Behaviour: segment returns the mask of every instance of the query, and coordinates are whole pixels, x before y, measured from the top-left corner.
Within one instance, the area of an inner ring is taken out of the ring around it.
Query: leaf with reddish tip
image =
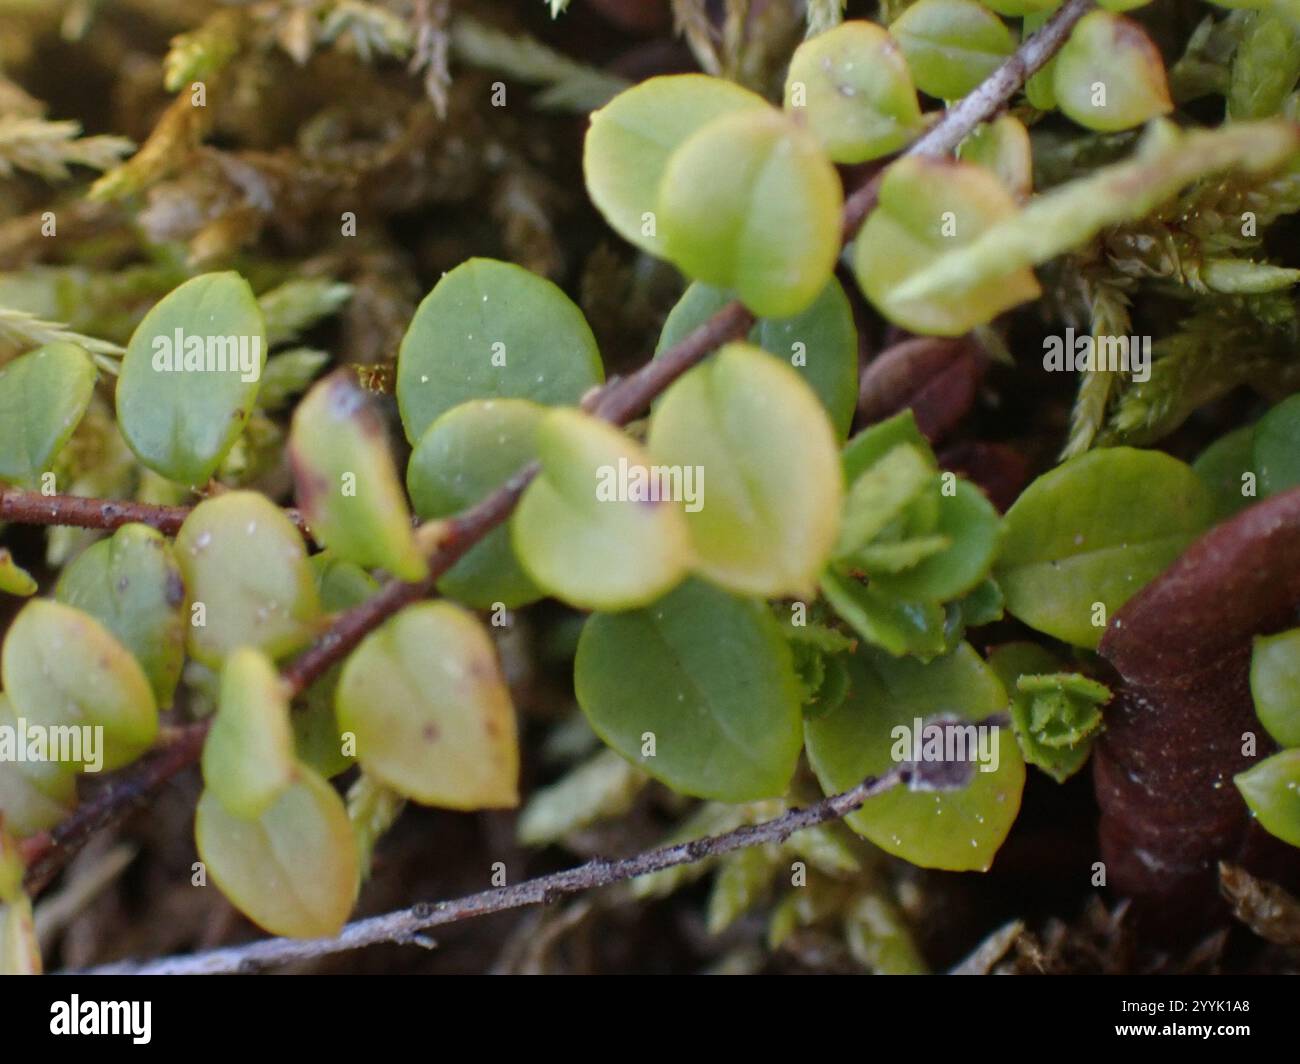
[[[353,377],[342,369],[314,386],[295,411],[289,445],[300,508],[315,538],[337,555],[363,566],[384,568],[400,579],[414,582],[424,576],[428,567],[415,541],[410,514],[393,461],[383,422]]]

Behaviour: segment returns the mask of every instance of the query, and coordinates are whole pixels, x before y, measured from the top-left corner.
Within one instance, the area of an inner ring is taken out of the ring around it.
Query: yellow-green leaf
[[[112,770],[132,761],[151,745],[158,732],[157,706],[148,680],[133,656],[93,616],[57,602],[42,599],[28,602],[9,628],[0,657],[3,685],[15,716],[42,727],[70,726],[81,729],[82,758],[69,761],[86,771]],[[102,744],[86,737],[85,728],[102,727]]]
[[[368,774],[405,796],[423,804],[466,810],[517,805],[519,756],[513,707],[490,640],[482,626],[466,611],[445,601],[411,605],[365,639],[346,663],[336,692],[336,710],[340,729],[355,733],[358,760]]]
[[[696,505],[687,505],[685,516],[698,571],[734,591],[763,596],[810,595],[837,536],[843,485],[835,433],[817,396],[794,370],[749,344],[727,344],[714,358],[688,372],[667,391],[652,416],[647,447],[655,465],[693,472],[699,491]]]
[[[735,290],[741,301],[760,317],[791,317],[807,309],[827,286],[839,252],[843,191],[833,165],[812,136],[778,111],[764,110],[735,113],[716,119],[690,137],[669,159],[660,190],[659,215],[664,255],[692,278]]]
[[[1080,20],[1056,58],[1053,77],[1053,88],[1060,111],[1088,129],[1110,132],[1132,128],[1173,109],[1161,54],[1139,23],[1106,11],[1093,11]]]
[[[643,449],[622,432],[577,410],[556,410],[538,425],[536,437],[542,471],[526,491],[512,522],[512,540],[517,557],[534,584],[576,606],[594,609],[627,609],[651,602],[682,580],[691,559],[684,511],[702,488],[696,469],[664,470],[653,464]]]
[[[315,538],[338,556],[366,567],[381,567],[402,580],[414,581],[424,577],[428,565],[416,544],[411,519],[386,436],[384,424],[351,374],[342,369],[314,386],[295,411],[289,445],[299,507]]]
[[[607,105],[592,114],[584,150],[583,166],[589,196],[614,230],[631,243],[655,255],[663,254],[656,216],[661,181],[670,156],[690,135],[719,116],[741,110],[762,110],[768,106],[760,96],[723,79],[694,74],[653,77],[619,94]]]
[[[327,782],[305,766],[300,766],[298,777],[258,819],[248,820],[232,815],[211,790],[205,790],[198,804],[195,822],[195,837],[200,857],[215,884],[249,918],[272,934],[305,938],[334,935],[342,928],[355,902],[359,881],[358,858],[351,825],[340,797]]]
[[[296,777],[293,730],[290,725],[288,700],[279,675],[270,660],[258,650],[243,647],[230,655],[222,670],[218,708],[202,753],[202,771],[208,792],[215,795],[233,816],[253,820],[264,814]]]
[[[177,556],[191,600],[188,634],[189,653],[208,666],[218,668],[230,652],[241,646],[254,646],[276,659],[304,646],[316,632],[322,611],[300,532],[282,512],[264,496],[250,491],[228,492],[200,503],[187,518],[176,539]]]
[[[784,105],[794,116],[805,115],[809,129],[822,144],[832,160],[839,163],[861,163],[890,153],[904,146],[921,129],[921,112],[907,63],[890,33],[873,23],[856,19],[804,41],[794,53],[785,84]]]
[[[1000,181],[981,166],[921,157],[908,157],[891,166],[882,183],[879,204],[862,229],[855,244],[854,271],[865,294],[891,321],[917,333],[957,337],[1017,304],[1037,297],[1040,289],[1031,271],[1023,267],[993,265],[961,289],[914,299],[907,291],[909,281],[973,242],[1000,222],[1017,215],[1016,203]]]

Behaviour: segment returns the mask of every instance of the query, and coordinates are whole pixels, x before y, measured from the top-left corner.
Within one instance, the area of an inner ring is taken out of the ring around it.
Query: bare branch
[[[768,821],[615,860],[597,858],[575,868],[445,902],[415,905],[406,909],[353,922],[334,938],[304,940],[279,938],[142,963],[126,962],[91,969],[91,974],[196,974],[251,973],[270,966],[310,960],[377,944],[418,942],[429,929],[489,914],[550,902],[564,897],[752,846],[782,842],[797,832],[842,817],[858,809],[864,802],[897,786],[908,784],[921,766],[903,764],[878,777],[871,777],[849,790]]]
[[[175,535],[193,508],[188,506],[150,504],[129,500],[100,499],[60,494],[50,495],[14,488],[0,487],[0,522],[40,525],[68,526],[111,531],[131,523],[145,524],[167,535]],[[304,534],[308,535],[306,524],[298,510],[286,509],[285,513]]]

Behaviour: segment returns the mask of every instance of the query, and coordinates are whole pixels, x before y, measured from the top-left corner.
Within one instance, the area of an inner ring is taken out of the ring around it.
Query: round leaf
[[[744,111],[718,118],[690,137],[670,158],[660,190],[659,217],[665,255],[692,278],[733,289],[749,309],[760,316],[787,317],[805,312],[829,282],[839,252],[843,195],[838,174],[813,137],[777,111]]]
[[[597,609],[624,609],[651,602],[681,580],[691,559],[682,501],[689,506],[691,489],[704,490],[696,469],[671,470],[651,463],[645,452],[624,434],[605,423],[572,409],[551,412],[535,429],[542,470],[523,497],[511,524],[513,546],[522,566],[536,585],[578,607]]]
[[[64,570],[55,590],[56,599],[93,616],[134,656],[148,677],[159,708],[170,708],[185,659],[186,591],[181,570],[169,541],[157,531],[141,524],[128,524],[112,536],[91,545]]]
[[[625,613],[592,615],[582,630],[575,665],[575,687],[579,704],[598,735],[623,756],[680,793],[734,803],[779,796],[787,790],[801,747],[799,691],[789,647],[766,607],[755,601],[735,597],[702,581],[690,580],[650,607]]]
[[[1300,747],[1300,629],[1294,629],[1274,636],[1257,638],[1254,643],[1250,675],[1251,689],[1257,715],[1269,734],[1283,747]]]
[[[9,627],[0,658],[3,685],[15,716],[40,727],[102,727],[102,741],[83,738],[81,768],[88,771],[112,770],[130,762],[150,746],[158,732],[158,709],[149,682],[136,660],[101,624],[87,613],[50,600],[31,600]]]
[[[71,343],[55,342],[19,357],[0,368],[0,480],[28,486],[35,486],[81,421],[93,394],[96,376],[95,366],[83,349]]]
[[[522,398],[549,405],[575,405],[586,391],[603,380],[603,370],[594,336],[580,310],[555,284],[512,264],[476,257],[447,272],[420,305],[402,341],[398,359],[396,385],[398,403],[407,438],[414,444],[438,416],[465,401],[490,398]]]
[[[1263,494],[1273,494],[1300,485],[1300,395],[1294,395],[1275,406],[1256,424],[1253,445],[1253,469],[1257,470]]]
[[[941,99],[956,99],[970,92],[991,74],[1015,49],[1015,39],[1006,25],[986,8],[972,0],[919,0],[890,25],[890,32],[896,39],[905,56],[915,84],[925,93]]]
[[[196,809],[195,834],[199,855],[217,886],[248,917],[271,934],[305,938],[335,935],[343,927],[355,901],[359,880],[358,856],[351,825],[339,796],[328,783],[303,765],[298,778],[259,819],[247,820],[231,815],[212,791],[205,790]]]
[[[997,677],[968,644],[962,643],[953,653],[925,664],[869,652],[850,660],[852,686],[848,698],[836,710],[805,723],[808,758],[826,794],[848,790],[870,775],[879,775],[912,758],[917,727],[941,712],[974,722],[1007,708],[1009,699]],[[1010,729],[987,725],[983,747],[969,746],[967,750],[990,755],[976,766],[970,783],[960,791],[932,792],[895,788],[870,800],[846,818],[849,825],[885,851],[919,866],[957,871],[987,871],[1018,813],[1025,775],[1024,763]]]
[[[465,610],[444,601],[410,606],[365,639],[345,665],[336,694],[336,710],[340,728],[355,733],[358,760],[369,775],[402,794],[424,804],[463,810],[506,807],[517,805],[519,756],[513,707],[490,640],[482,626]]]
[[[407,471],[407,487],[417,514],[425,520],[449,516],[475,505],[537,456],[536,431],[546,409],[524,400],[483,400],[464,403],[438,418],[421,437],[413,451]],[[438,581],[439,592],[477,609],[489,609],[498,601],[510,610],[527,604],[544,594],[528,577],[513,554],[508,526],[499,526],[482,539]]]
[[[297,650],[314,636],[320,616],[320,604],[300,532],[265,496],[252,492],[229,492],[200,503],[186,519],[176,539],[176,554],[192,601],[187,641],[192,656],[216,669],[236,647],[252,645],[276,659]]]
[[[836,540],[843,487],[837,445],[832,427],[814,393],[793,370],[748,344],[729,344],[706,363],[691,370],[668,390],[652,416],[647,447],[655,464],[698,469],[702,488],[699,506],[685,513],[698,570],[731,590],[763,596],[812,595],[820,571]]]
[[[921,113],[906,61],[889,33],[872,22],[854,20],[802,42],[792,58],[785,85],[785,106],[794,115],[805,114],[810,131],[820,141],[833,161],[840,163],[861,163],[899,150],[921,129]]]
[[[851,307],[840,282],[833,277],[816,301],[804,312],[788,319],[759,319],[749,333],[749,341],[793,366],[818,395],[829,414],[840,438],[847,437],[856,408],[858,387],[858,338]],[[656,349],[656,357],[687,336],[735,296],[725,290],[698,282],[691,284],[666,318]]]
[[[1053,90],[1060,110],[1076,122],[1092,130],[1111,132],[1132,128],[1173,109],[1161,54],[1142,27],[1132,20],[1104,11],[1093,11],[1080,20],[1056,58],[1053,76]]]
[[[997,271],[958,291],[945,291],[941,298],[902,301],[893,296],[898,287],[949,252],[969,243],[996,223],[1017,213],[1015,202],[996,177],[982,167],[938,159],[907,157],[890,167],[882,184],[878,208],[871,214],[855,242],[854,269],[860,287],[876,307],[893,322],[916,333],[958,337],[1016,304],[1038,297],[1040,290],[1031,270],[1022,267],[1009,273]]]
[[[1234,777],[1234,781],[1249,807],[1262,827],[1276,837],[1294,846],[1300,847],[1300,749],[1289,749],[1268,758],[1250,770]]]
[[[415,541],[411,519],[391,454],[383,422],[348,371],[339,371],[313,387],[295,411],[290,439],[290,459],[293,467],[299,506],[315,538],[339,556],[365,567],[383,567],[401,580],[416,581],[427,573],[427,564]]]
[[[257,650],[243,647],[230,655],[222,670],[218,708],[203,749],[201,765],[208,793],[216,796],[232,816],[253,821],[265,813],[296,778],[294,738],[289,719],[289,707],[279,675],[270,660]]]
[[[768,105],[761,97],[726,80],[694,74],[650,78],[617,95],[608,105],[592,113],[584,150],[583,168],[589,196],[614,230],[631,243],[655,255],[663,255],[656,214],[661,181],[670,156],[691,135],[717,117],[739,110],[765,110]]]
[[[203,485],[213,474],[242,431],[253,408],[266,355],[265,324],[250,286],[237,273],[205,274],[185,282],[157,303],[136,328],[122,361],[116,396],[118,424],[127,443],[145,465],[169,479],[191,485]]]
[[[995,576],[1004,591],[1008,611],[1031,627],[1077,646],[1095,649],[1115,612],[1180,554],[1184,547],[1214,520],[1214,498],[1189,466],[1161,452],[1120,447],[1097,450],[1070,461],[1032,482],[1005,516],[1005,536]]]

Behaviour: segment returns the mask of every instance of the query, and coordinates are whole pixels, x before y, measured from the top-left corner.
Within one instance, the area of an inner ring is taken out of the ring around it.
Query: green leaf
[[[42,761],[18,760],[14,750],[14,756],[0,757],[0,815],[3,819],[3,828],[19,838],[26,838],[47,830],[64,819],[75,806],[77,797],[74,767],[59,761]],[[0,692],[0,726],[11,729],[17,737],[17,720],[7,696]]]
[[[199,504],[188,516],[176,538],[176,554],[192,602],[187,640],[190,653],[204,664],[217,669],[231,651],[241,646],[253,646],[278,659],[302,647],[315,635],[320,619],[320,605],[301,534],[283,513],[264,496],[253,492],[227,492]]]
[[[1173,109],[1160,52],[1138,23],[1106,11],[1094,11],[1082,17],[1056,58],[1052,84],[1060,110],[1076,122],[1092,130],[1111,132],[1132,128]]]
[[[1270,735],[1283,747],[1300,747],[1300,627],[1272,636],[1255,638],[1251,662],[1250,679],[1256,714]]]
[[[476,504],[537,456],[536,429],[546,413],[545,408],[524,400],[482,400],[467,402],[440,416],[418,440],[407,468],[407,488],[418,516],[426,520],[451,516]],[[502,525],[490,532],[437,581],[440,593],[478,609],[489,609],[499,602],[510,610],[533,602],[544,594],[522,570],[511,545],[509,527]]]
[[[29,602],[17,615],[7,633],[0,662],[4,688],[15,716],[45,728],[60,726],[103,728],[101,744],[83,739],[82,760],[69,762],[88,772],[116,769],[132,761],[151,745],[158,732],[158,709],[147,678],[133,656],[94,618],[85,612],[48,600],[40,599]]]
[[[1289,749],[1271,756],[1253,768],[1234,777],[1234,782],[1261,826],[1271,834],[1293,846],[1300,847],[1300,749]]]
[[[71,343],[55,341],[17,358],[0,368],[0,481],[34,487],[70,438],[85,413],[93,394],[96,376],[94,364],[83,349]]]
[[[1056,109],[1057,101],[1053,83],[1056,61],[1054,54],[1050,60],[1028,79],[1025,85],[1025,95],[1030,105],[1039,110],[1046,112]],[[1027,14],[1023,20],[1022,39],[1027,39],[1040,29],[1050,17],[1049,13]]]
[[[1255,174],[1275,168],[1300,147],[1300,131],[1287,121],[1232,123],[1218,129],[1182,133],[1166,122],[1156,123],[1144,136],[1133,159],[1096,170],[1087,177],[1067,183],[1035,198],[1020,212],[1010,212],[968,242],[951,241],[949,252],[935,257],[927,269],[914,271],[889,297],[898,304],[963,301],[988,284],[988,278],[1044,262],[1087,241],[1106,227],[1143,217],[1194,180],[1236,167]],[[900,182],[896,192],[906,206],[908,191]],[[864,228],[864,236],[881,212],[877,210]],[[904,160],[890,169],[891,176],[896,172]]]
[[[791,317],[808,309],[829,282],[840,248],[843,189],[835,169],[813,137],[780,112],[765,110],[728,114],[699,129],[674,152],[667,165],[659,193],[659,220],[665,256],[692,278],[735,290],[742,302],[758,316]]]
[[[647,448],[654,463],[700,470],[701,504],[685,514],[700,573],[738,592],[767,596],[810,594],[836,539],[843,485],[833,430],[813,392],[793,370],[748,344],[727,344],[712,360],[690,371],[668,389],[651,418]]]
[[[844,513],[834,557],[842,559],[862,549],[902,514],[907,507],[928,487],[937,486],[934,463],[929,451],[906,442],[897,444],[853,481],[845,500]]]
[[[288,405],[291,399],[308,388],[316,376],[331,360],[328,352],[310,348],[300,347],[274,354],[269,357],[265,366],[256,404],[263,410],[277,411]]]
[[[683,579],[691,558],[683,505],[702,490],[703,478],[696,469],[668,470],[652,461],[643,449],[616,428],[578,411],[561,409],[549,413],[536,427],[536,444],[543,469],[524,494],[511,524],[513,548],[525,571],[537,586],[578,607],[596,609],[624,609],[653,601]]]
[[[907,64],[889,32],[868,21],[851,21],[803,42],[794,53],[785,82],[784,101],[786,109],[796,115],[805,114],[809,129],[836,163],[861,163],[893,152],[905,146],[922,128],[921,112]]]
[[[991,320],[1006,309],[1039,295],[1040,289],[1030,270],[1020,267],[992,266],[958,290],[916,299],[904,296],[909,281],[932,274],[934,268],[1017,212],[1015,202],[996,177],[982,167],[939,159],[907,157],[890,167],[882,183],[878,208],[869,216],[854,246],[854,272],[865,295],[892,321],[916,333],[957,336]]]
[[[427,572],[427,564],[415,541],[409,510],[394,466],[383,422],[351,374],[342,369],[312,388],[295,410],[289,444],[289,455],[296,483],[298,505],[315,539],[339,556],[365,567],[381,567],[404,581],[419,581]]]
[[[170,708],[185,660],[186,590],[182,573],[170,542],[156,530],[140,524],[127,524],[108,538],[92,544],[63,571],[55,590],[57,600],[94,616],[135,658],[147,675],[159,708]]]
[[[1253,440],[1253,460],[1251,468],[1258,472],[1260,489],[1267,496],[1300,485],[1300,395],[1295,395],[1279,403],[1268,411],[1256,425]]]
[[[856,483],[863,473],[882,459],[887,453],[900,444],[908,444],[918,449],[926,458],[931,469],[937,469],[937,462],[929,443],[918,428],[912,410],[908,408],[891,417],[868,427],[849,440],[843,449],[842,462],[845,480],[850,484]]]
[[[633,612],[592,615],[583,629],[574,668],[577,699],[596,733],[623,756],[680,793],[733,803],[785,794],[801,747],[799,692],[789,650],[778,625],[761,603],[733,596],[702,581],[690,580],[653,605]]]
[[[723,79],[694,74],[653,77],[619,94],[606,106],[592,114],[584,150],[583,167],[589,196],[613,229],[631,243],[659,257],[664,253],[657,223],[660,186],[670,157],[692,134],[720,116],[741,110],[762,111],[768,106],[760,96]]]
[[[917,86],[928,95],[949,100],[964,96],[988,77],[1015,49],[1015,40],[1011,32],[997,16],[973,0],[918,0],[890,25],[890,33],[898,40]]]
[[[305,766],[299,766],[299,776],[260,817],[252,821],[231,815],[211,790],[205,790],[199,802],[195,822],[195,837],[200,857],[216,885],[245,915],[271,934],[305,938],[336,935],[343,926],[355,901],[359,880],[358,858],[350,823],[341,799],[329,784]]]
[[[1032,482],[1005,516],[1005,536],[996,574],[1005,594],[1008,612],[1035,629],[1080,647],[1095,648],[1116,611],[1178,556],[1215,518],[1214,500],[1206,486],[1186,464],[1160,452],[1126,448],[1098,449],[1068,462]]]
[[[556,285],[514,264],[474,257],[446,274],[419,306],[400,346],[395,389],[407,439],[415,444],[434,420],[451,408],[469,400],[497,398],[527,399],[546,405],[575,405],[587,390],[603,381],[603,370],[595,339],[581,311]]]
[[[204,274],[180,285],[150,309],[133,334],[122,362],[116,397],[118,420],[123,437],[144,465],[172,480],[200,487],[211,477],[242,431],[253,409],[266,356],[265,328],[260,309],[247,282],[234,272]]]
[[[872,573],[873,582],[886,594],[899,599],[946,601],[957,598],[972,590],[988,576],[997,553],[1002,533],[1000,516],[978,487],[965,480],[953,478],[943,483],[937,476],[931,483],[938,496],[937,523],[927,532],[947,537],[951,542],[947,548],[921,560],[916,565],[896,573]],[[941,483],[952,486],[952,494],[947,493]]]
[[[251,821],[263,816],[298,776],[288,702],[283,684],[272,662],[260,651],[242,647],[231,654],[222,669],[218,707],[202,753],[201,765],[207,793],[215,795],[230,815]]]
[[[1005,114],[991,122],[982,124],[961,143],[957,153],[959,159],[985,168],[995,175],[1006,189],[1018,200],[1025,200],[1033,190],[1032,155],[1029,134],[1024,124],[1013,115]]]
[[[6,548],[0,548],[0,592],[27,598],[35,593],[39,586],[36,580],[24,569],[15,562],[10,551]]]
[[[445,601],[411,605],[366,638],[345,664],[336,695],[336,712],[340,728],[355,733],[357,756],[366,773],[400,793],[422,804],[466,810],[515,806],[518,800],[519,755],[513,707],[489,636],[470,613]]]
[[[1214,495],[1217,513],[1221,519],[1226,519],[1255,501],[1258,477],[1254,464],[1255,425],[1246,425],[1225,435],[1205,449],[1191,465]]]
[[[911,757],[917,724],[943,712],[973,723],[1005,709],[1009,700],[996,675],[965,642],[952,653],[927,664],[867,652],[852,660],[853,684],[849,698],[833,713],[805,722],[808,757],[826,794],[847,790],[869,776],[885,773]],[[871,799],[845,819],[850,826],[885,851],[919,866],[957,871],[987,870],[1018,813],[1025,775],[1024,764],[1010,730],[994,726],[966,749],[968,760],[978,760],[970,783],[960,791],[934,792],[897,788]]]
[[[821,590],[836,613],[866,641],[897,657],[910,654],[928,661],[947,650],[944,609],[936,603],[900,601],[843,573],[828,569],[821,577]]]
[[[1227,116],[1234,120],[1268,117],[1279,113],[1287,97],[1295,88],[1300,75],[1300,26],[1293,16],[1276,9],[1264,9],[1251,21],[1233,58],[1227,102]]]
[[[760,318],[749,332],[748,341],[793,366],[821,399],[841,439],[847,436],[856,410],[858,387],[858,337],[850,302],[838,280],[832,278],[815,302],[805,312],[790,318],[778,319]],[[698,282],[691,284],[666,318],[656,349],[656,357],[673,347],[735,297],[731,292]]]
[[[1059,662],[1052,654],[1033,643],[1022,642],[1001,645],[990,656],[988,662],[1012,697],[1011,714],[1012,726],[1026,762],[1036,765],[1059,783],[1077,773],[1087,761],[1093,740],[1103,720],[1097,707],[1110,699],[1110,692],[1104,686],[1079,675],[1059,672]]]

